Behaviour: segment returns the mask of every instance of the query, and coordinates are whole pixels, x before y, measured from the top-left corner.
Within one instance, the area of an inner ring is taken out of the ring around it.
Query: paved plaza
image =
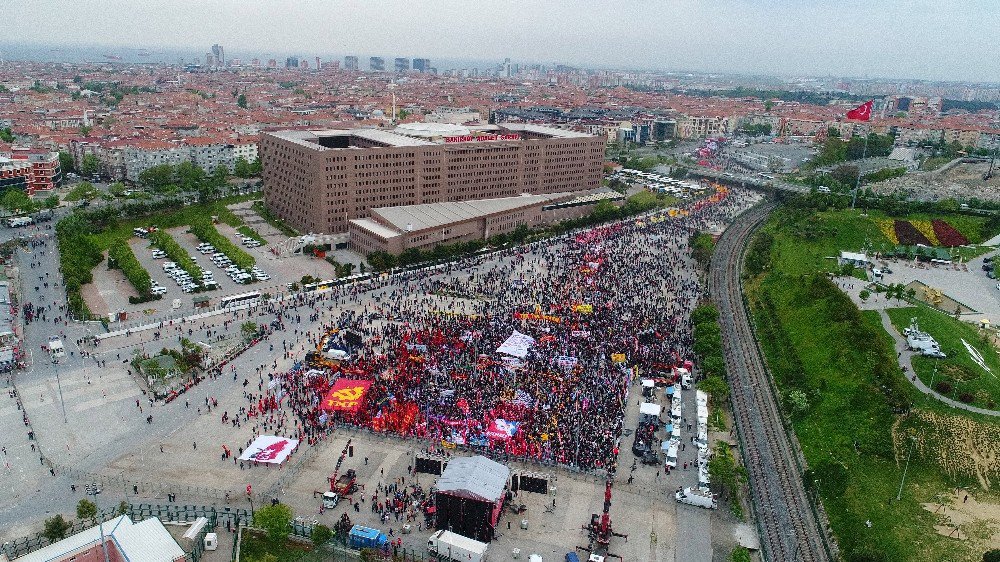
[[[26,326],[25,346],[33,352],[30,368],[15,375],[17,388],[31,424],[27,427],[8,386],[0,397],[0,442],[6,449],[0,508],[0,536],[9,539],[39,531],[42,519],[56,512],[72,517],[84,483],[95,478],[119,484],[106,487],[97,502],[105,508],[123,501],[165,504],[170,492],[179,504],[248,508],[245,486],[252,485],[256,506],[276,496],[307,521],[313,519],[332,526],[345,510],[354,522],[376,526],[399,537],[404,521],[381,524],[369,504],[357,496],[358,512],[349,501],[321,514],[315,492],[328,489],[327,480],[349,438],[355,450],[342,469],[355,468],[368,496],[379,485],[403,479],[427,489],[434,483],[432,475],[407,473],[415,455],[430,446],[428,442],[380,436],[358,430],[338,430],[314,447],[303,443],[282,467],[255,467],[223,458],[223,444],[235,453],[255,436],[249,422],[237,428],[221,419],[248,405],[244,392],[257,393],[268,379],[257,374],[287,370],[312,347],[303,334],[316,338],[320,328],[350,311],[363,311],[388,297],[391,286],[360,292],[356,300],[289,307],[282,311],[284,326],[224,367],[219,377],[209,378],[168,404],[150,403],[128,362],[136,351],[154,353],[161,348],[176,346],[180,337],[202,337],[210,330],[232,331],[249,318],[264,324],[276,317],[263,309],[222,314],[189,322],[176,320],[154,329],[130,332],[102,339],[97,346],[77,341],[104,331],[99,324],[68,322],[61,315],[52,241],[17,256],[23,279],[36,274],[51,280],[49,287],[27,288],[24,300],[51,307],[44,319]],[[631,437],[623,438],[610,513],[615,531],[630,537],[612,540],[612,551],[628,559],[709,561],[732,550],[734,524],[725,514],[677,504],[671,494],[677,487],[697,484],[696,446],[683,451],[678,462],[690,465],[665,476],[660,467],[640,465],[632,472]],[[588,542],[582,526],[603,509],[604,479],[559,468],[514,463],[510,469],[549,473],[556,491],[549,495],[521,493],[516,501],[526,504],[526,513],[504,512],[491,550],[500,553],[516,549],[554,559]],[[40,348],[51,334],[61,335],[69,355],[55,365]],[[429,532],[413,520],[413,532],[403,536],[404,546],[423,553]],[[624,428],[635,428],[638,416],[638,385],[629,390]],[[436,296],[432,299],[441,310],[462,311],[464,299]],[[441,280],[467,279],[470,271],[436,272]],[[685,391],[685,411],[694,412],[694,390]],[[287,262],[271,257],[266,270],[281,270]],[[491,267],[500,259],[489,258],[479,268]],[[40,455],[53,462],[54,476]],[[34,431],[36,441],[27,440],[27,431]]]

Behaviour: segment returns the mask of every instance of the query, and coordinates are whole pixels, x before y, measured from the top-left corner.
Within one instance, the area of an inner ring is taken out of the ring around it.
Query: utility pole
[[[100,538],[104,559],[105,562],[109,562],[108,550],[103,531],[103,517],[99,512],[99,528]],[[86,494],[93,496],[95,507],[97,503],[97,496],[101,491],[96,482],[86,485]]]

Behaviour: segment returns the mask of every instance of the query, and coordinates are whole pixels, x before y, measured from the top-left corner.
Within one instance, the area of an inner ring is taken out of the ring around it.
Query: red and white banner
[[[238,459],[246,461],[253,461],[276,464],[282,464],[297,446],[300,440],[268,435],[264,435],[256,438],[250,446],[245,449],[243,455]]]
[[[364,395],[373,382],[365,380],[346,379],[342,378],[337,380],[333,387],[328,392],[320,407],[325,410],[331,410],[355,412],[360,408]]]

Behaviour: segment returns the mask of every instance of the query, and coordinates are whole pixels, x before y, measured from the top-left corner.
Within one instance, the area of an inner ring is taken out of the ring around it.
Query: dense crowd
[[[691,357],[690,311],[704,295],[687,245],[691,233],[721,227],[757,197],[747,192],[722,190],[710,201],[702,200],[673,217],[665,213],[632,220],[406,275],[373,280],[363,285],[339,287],[328,293],[298,297],[312,319],[335,309],[348,309],[328,324],[324,333],[295,333],[313,348],[331,333],[327,347],[349,350],[351,358],[337,365],[299,361],[289,372],[273,373],[265,366],[258,367],[256,390],[243,380],[248,405],[232,416],[225,412],[224,423],[252,422],[256,434],[279,434],[315,443],[339,422],[430,441],[433,447],[464,445],[495,457],[514,456],[584,468],[614,470],[623,427],[626,397],[637,375],[667,369]],[[339,377],[373,381],[357,411],[327,411],[322,400]],[[516,331],[533,339],[523,358],[496,352],[499,346]],[[351,345],[345,336],[347,329],[361,337],[361,345]],[[282,341],[286,358],[293,351]]]

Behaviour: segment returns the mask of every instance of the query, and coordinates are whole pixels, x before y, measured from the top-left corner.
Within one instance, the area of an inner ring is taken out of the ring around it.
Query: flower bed
[[[930,241],[931,245],[938,246],[940,245],[931,221],[927,220],[911,220],[910,223],[912,225]]]
[[[920,245],[930,246],[933,244],[923,234],[908,221],[894,220],[894,230],[899,243],[903,245]]]
[[[880,230],[894,245],[898,245],[899,241],[896,235],[893,221],[889,219],[876,219],[875,222]]]
[[[940,245],[950,247],[968,245],[968,239],[960,232],[945,221],[936,219],[931,221],[934,232],[940,244]]]

